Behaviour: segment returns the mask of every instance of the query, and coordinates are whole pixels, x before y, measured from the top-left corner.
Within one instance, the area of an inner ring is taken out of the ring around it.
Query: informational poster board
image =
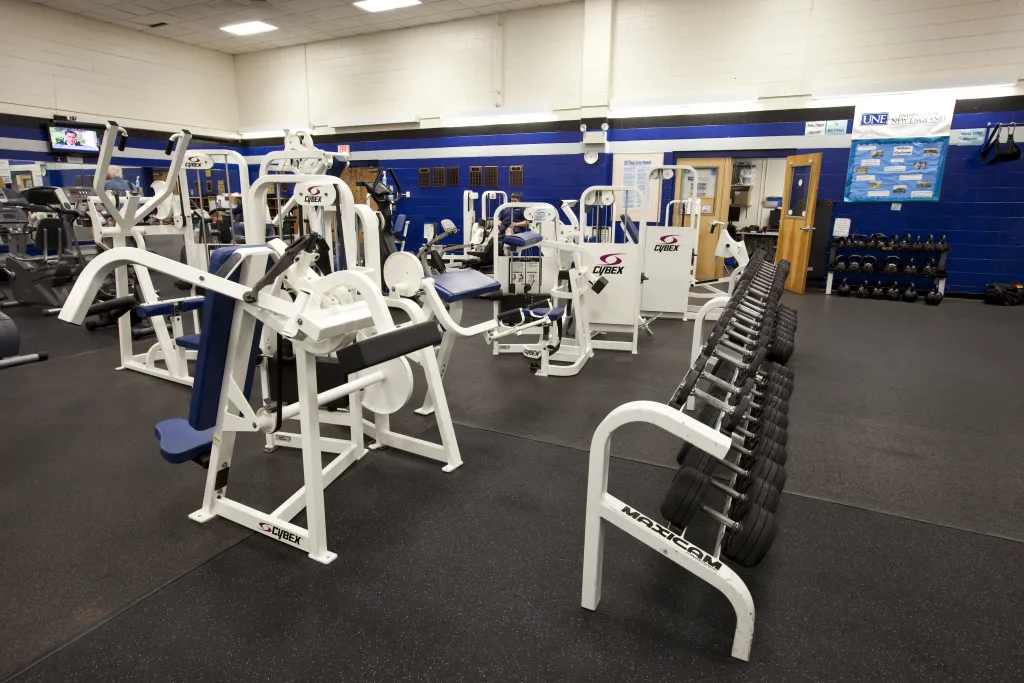
[[[0,159],[0,182],[10,187],[12,181],[9,161],[7,160]]]
[[[664,164],[664,155],[659,154],[614,154],[613,182],[614,186],[636,187],[643,195],[636,193],[627,193],[625,199],[625,208],[634,220],[654,221],[657,214],[656,209],[659,205],[661,194],[660,182],[649,186],[648,177],[652,168]]]
[[[868,105],[857,105],[855,116],[846,187],[845,200],[851,202],[938,202],[950,133],[950,128],[955,102],[954,98],[929,98],[905,97],[873,101]]]
[[[696,195],[700,198],[708,198],[712,199],[716,196],[717,186],[717,169],[711,168],[697,168]],[[688,178],[683,181],[688,183]]]

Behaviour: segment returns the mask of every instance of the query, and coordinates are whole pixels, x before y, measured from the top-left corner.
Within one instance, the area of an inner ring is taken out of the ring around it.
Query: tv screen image
[[[99,153],[99,140],[98,131],[89,129],[55,125],[48,128],[50,145],[53,151],[63,151],[75,153]]]

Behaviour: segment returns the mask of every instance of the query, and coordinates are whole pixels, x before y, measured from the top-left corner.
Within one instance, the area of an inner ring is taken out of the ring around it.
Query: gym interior
[[[1013,132],[1024,115],[1024,4],[1015,1],[657,0],[0,0],[0,392],[0,681],[672,681],[1018,681],[1024,660],[1024,528],[1019,345],[1024,282],[1024,162]]]

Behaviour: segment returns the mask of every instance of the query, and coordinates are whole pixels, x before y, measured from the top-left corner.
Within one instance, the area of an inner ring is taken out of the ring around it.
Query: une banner
[[[955,98],[935,98],[905,97],[877,100],[856,107],[845,194],[846,202],[938,202],[948,145]]]

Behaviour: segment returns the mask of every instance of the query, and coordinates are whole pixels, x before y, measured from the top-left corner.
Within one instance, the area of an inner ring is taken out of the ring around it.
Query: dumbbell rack
[[[731,655],[749,662],[754,626],[755,610],[751,594],[743,580],[720,559],[722,534],[720,532],[714,553],[709,553],[684,539],[685,529],[678,533],[608,493],[608,482],[611,437],[616,430],[625,425],[639,423],[654,425],[723,461],[732,447],[731,437],[667,405],[651,401],[634,401],[615,408],[600,424],[593,435],[590,449],[583,574],[582,607],[595,611],[601,597],[605,533],[608,524],[613,525],[666,557],[722,593],[733,607],[737,618]]]
[[[627,424],[640,423],[655,425],[720,460],[725,460],[733,450],[733,438],[720,431],[721,415],[715,425],[707,425],[695,418],[669,406],[650,401],[633,401],[613,410],[598,427],[591,442],[589,469],[585,540],[582,607],[595,611],[600,600],[605,524],[610,523],[657,551],[721,592],[732,603],[737,619],[731,656],[749,662],[754,626],[755,611],[752,596],[744,581],[720,559],[725,531],[724,526],[718,530],[714,550],[710,553],[686,540],[684,529],[677,533],[607,492],[611,437],[614,431]],[[700,350],[703,323],[729,302],[730,296],[721,296],[705,303],[695,317],[693,349]],[[727,498],[722,514],[728,516],[732,500]],[[737,477],[733,474],[728,485],[735,486]],[[686,407],[693,409],[692,396]],[[696,358],[695,354],[691,359],[691,367]]]
[[[920,272],[912,273],[905,273],[901,270],[896,273],[886,273],[882,268],[877,268],[872,273],[840,271],[838,275],[842,278],[860,278],[884,280],[895,278],[905,279],[912,278],[926,278],[935,282],[940,292],[944,295],[947,277],[946,262],[949,249],[916,249],[900,247],[874,247],[846,245],[838,245],[833,241],[830,248],[828,273],[826,283],[826,294],[831,294],[834,278],[837,273],[832,268],[840,249],[853,255],[858,254],[865,256],[882,254],[881,258],[883,262],[886,256],[899,255],[902,261],[904,254],[923,255],[938,255],[937,274],[929,275]]]

